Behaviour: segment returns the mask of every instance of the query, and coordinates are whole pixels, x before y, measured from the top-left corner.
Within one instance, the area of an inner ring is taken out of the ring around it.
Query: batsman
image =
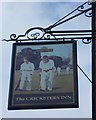
[[[31,91],[32,89],[32,76],[34,71],[34,67],[35,68],[33,63],[29,62],[28,58],[26,57],[24,57],[24,63],[21,64],[21,69],[20,67],[21,73],[21,79],[20,83],[19,90],[24,90],[24,85],[26,81],[26,90],[27,90]]]
[[[39,67],[41,72],[40,74],[41,74],[40,86],[40,90],[43,91],[47,91],[45,90],[52,91],[53,85],[54,69],[55,69],[54,62],[53,60],[49,59],[50,58],[46,55],[44,55],[41,62],[40,63]]]

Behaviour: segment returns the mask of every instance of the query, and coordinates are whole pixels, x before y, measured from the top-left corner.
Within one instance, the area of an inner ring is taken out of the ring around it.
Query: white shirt
[[[33,63],[29,62],[28,64],[26,63],[22,63],[21,66],[20,70],[25,71],[34,71],[34,67],[35,68]]]
[[[46,63],[44,63],[43,59],[40,63],[39,69],[40,67],[42,70],[46,70],[54,68],[54,64],[53,60],[50,60]]]

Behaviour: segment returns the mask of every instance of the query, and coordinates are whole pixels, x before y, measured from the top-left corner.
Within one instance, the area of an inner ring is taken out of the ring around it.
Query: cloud
[[[16,2],[12,2],[6,3],[8,2],[3,3],[2,14],[3,22],[2,27],[3,25],[2,34],[2,39],[4,38],[8,39],[10,34],[12,33],[16,33],[17,35],[22,34],[29,28],[37,26],[46,27],[47,27],[52,24],[63,16],[71,11],[77,6],[80,4],[78,3],[74,3],[68,4],[68,2],[64,3],[61,2],[57,0],[58,3],[47,3],[37,2],[36,4],[36,0],[33,4],[33,2],[20,2],[22,3]],[[62,109],[58,110],[50,110],[52,111],[46,110],[29,111],[13,112],[8,112],[6,108],[8,96],[9,83],[10,79],[11,62],[12,48],[12,43],[5,43],[5,41],[2,45],[2,56],[3,74],[2,72],[3,78],[3,88],[7,88],[5,89],[3,89],[3,117],[17,117],[17,113],[18,115],[18,117],[28,117],[48,117],[50,113],[50,117],[87,117],[91,117],[92,112],[91,109],[91,104],[92,104],[90,99],[91,97],[91,92],[90,94],[91,89],[91,85],[90,84],[80,71],[79,74],[79,83],[80,103],[80,108],[78,109],[70,109],[66,110]],[[74,29],[78,30],[83,29],[91,29],[91,19],[89,18],[87,18],[83,15],[81,15],[81,16],[55,28],[52,30],[70,30]],[[91,55],[91,45],[86,45],[86,46],[80,42],[77,43],[79,43],[78,48],[78,62],[81,67],[87,72],[89,76],[91,76],[90,73],[91,60],[90,59],[89,52]],[[85,103],[85,99],[86,101],[86,106]],[[25,115],[27,114],[28,116]]]
[[[2,0],[2,2],[67,2],[69,1],[67,0],[26,0],[28,1],[24,0]],[[69,2],[83,2],[87,0],[85,0],[70,0]],[[88,0],[90,1],[92,0]]]
[[[4,35],[2,35],[8,38],[8,36],[5,36],[9,34],[10,35],[12,33],[23,34],[28,28],[36,26],[42,26],[42,24],[40,23],[43,23],[39,21],[42,21],[39,19],[41,19],[40,15],[42,14],[42,11],[38,10],[41,8],[41,3],[36,3],[38,4],[34,3],[3,3],[3,17],[2,15],[3,19],[3,23],[6,23],[4,24],[3,25]]]

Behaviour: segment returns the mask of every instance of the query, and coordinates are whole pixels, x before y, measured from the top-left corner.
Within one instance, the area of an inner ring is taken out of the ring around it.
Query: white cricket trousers
[[[53,71],[46,72],[42,71],[44,72],[41,72],[41,76],[40,87],[42,90],[46,90],[47,87],[47,90],[51,91],[53,87]],[[47,80],[48,80],[48,81],[47,82]]]
[[[31,72],[25,71],[23,72],[22,73],[21,78],[20,87],[18,87],[22,90],[24,89],[24,85],[26,81],[26,90],[32,90],[32,75],[29,73]]]

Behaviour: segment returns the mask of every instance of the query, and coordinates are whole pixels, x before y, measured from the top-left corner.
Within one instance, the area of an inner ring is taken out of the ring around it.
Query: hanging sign
[[[77,66],[77,54],[76,41],[60,41],[48,42],[44,41],[46,42],[36,42],[18,43],[14,43],[13,46],[12,62],[11,71],[10,87],[9,94],[8,110],[25,109],[37,109],[58,108],[73,108],[78,107],[78,87]]]

